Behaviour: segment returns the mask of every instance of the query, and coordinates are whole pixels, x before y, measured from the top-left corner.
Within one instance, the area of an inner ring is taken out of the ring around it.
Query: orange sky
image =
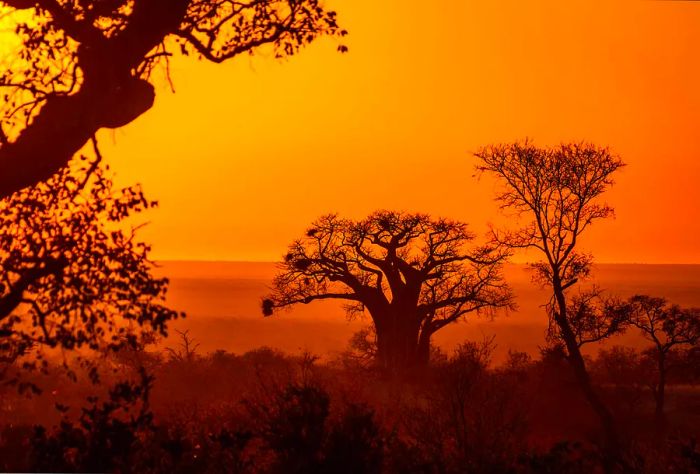
[[[485,144],[530,137],[540,144],[555,144],[563,140],[585,140],[612,147],[628,162],[608,200],[617,210],[617,219],[597,226],[582,243],[601,262],[700,262],[700,222],[697,218],[700,175],[700,2],[544,2],[351,0],[333,2],[344,27],[350,30],[348,55],[337,54],[335,41],[321,40],[291,59],[279,61],[267,56],[243,57],[222,66],[177,58],[171,70],[177,93],[168,92],[163,83],[154,109],[126,128],[102,134],[104,148],[122,183],[142,182],[148,194],[161,202],[160,209],[147,216],[151,223],[142,236],[153,243],[155,256],[163,259],[276,260],[314,218],[329,211],[359,218],[378,208],[414,210],[465,220],[481,231],[487,222],[497,222],[491,181],[472,178],[475,161],[470,152]]]

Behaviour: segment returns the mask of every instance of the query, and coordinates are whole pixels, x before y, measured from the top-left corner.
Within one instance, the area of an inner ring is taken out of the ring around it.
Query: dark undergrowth
[[[265,347],[239,356],[221,351],[203,357],[187,349],[163,353],[125,353],[104,362],[111,369],[99,386],[65,381],[57,372],[34,380],[44,388],[41,394],[28,397],[9,387],[2,395],[3,425],[0,435],[0,467],[1,471],[185,473],[576,473],[604,472],[598,447],[601,439],[595,417],[581,397],[566,363],[555,351],[545,351],[536,361],[521,353],[512,353],[507,363],[495,368],[490,364],[491,344],[465,344],[449,356],[435,352],[431,368],[401,375],[380,373],[350,353],[323,364],[310,355],[289,356]],[[667,424],[661,431],[653,419],[653,400],[645,384],[640,355],[619,349],[602,353],[592,364],[594,376],[615,414],[625,441],[625,458],[619,472],[662,473],[700,472],[700,391],[693,386],[694,376],[678,377],[669,389]]]

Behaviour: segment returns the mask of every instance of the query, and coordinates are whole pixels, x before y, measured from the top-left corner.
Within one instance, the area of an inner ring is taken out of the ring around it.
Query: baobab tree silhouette
[[[442,219],[433,219],[426,215],[379,211],[357,222],[330,215],[324,216],[311,225],[304,238],[292,243],[273,285],[273,293],[263,301],[263,313],[270,316],[275,309],[327,299],[344,300],[350,314],[367,310],[375,327],[377,339],[377,361],[384,369],[395,370],[428,364],[431,337],[436,332],[470,313],[496,308],[512,306],[511,292],[501,277],[501,264],[508,255],[497,247],[473,245],[474,236],[463,223]]]

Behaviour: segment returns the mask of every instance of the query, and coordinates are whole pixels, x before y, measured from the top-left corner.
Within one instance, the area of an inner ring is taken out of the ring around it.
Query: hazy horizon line
[[[222,259],[195,259],[173,258],[166,258],[164,259],[154,259],[152,260],[158,263],[239,263],[262,264],[276,264],[281,262],[279,261],[267,260],[244,260]],[[638,262],[622,261],[616,262],[605,261],[601,262],[594,262],[593,265],[690,265],[699,266],[700,262]],[[526,265],[531,262],[523,261],[519,261],[515,262],[507,262],[507,264]]]

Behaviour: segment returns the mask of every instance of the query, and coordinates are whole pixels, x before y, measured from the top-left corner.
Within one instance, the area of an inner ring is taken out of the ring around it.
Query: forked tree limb
[[[188,0],[137,0],[126,28],[112,38],[106,38],[98,29],[74,19],[54,0],[39,0],[35,3],[39,8],[49,12],[57,26],[78,43],[77,62],[84,76],[80,89],[72,95],[50,95],[36,117],[13,142],[7,143],[0,148],[0,198],[5,197],[23,188],[47,179],[69,162],[72,157],[100,128],[117,128],[130,123],[152,107],[155,97],[154,87],[145,80],[133,76],[133,71],[148,53],[164,40],[167,35],[174,33],[182,22],[186,13]],[[9,1],[5,0],[6,4],[20,8],[34,2]]]
[[[133,121],[151,108],[155,98],[155,90],[145,77],[140,77],[144,61],[152,60],[153,51],[162,46],[168,37],[187,41],[206,59],[219,62],[266,44],[277,43],[288,37],[299,46],[308,42],[317,34],[339,32],[332,13],[322,17],[316,0],[286,0],[292,13],[286,18],[279,18],[265,10],[261,21],[250,19],[250,28],[238,43],[225,42],[229,49],[219,56],[199,42],[193,32],[199,25],[187,13],[199,0],[135,0],[122,28],[108,34],[86,19],[67,3],[56,0],[0,0],[0,4],[20,10],[35,8],[38,15],[49,18],[54,29],[62,31],[78,48],[70,53],[81,73],[80,85],[75,92],[49,93],[40,99],[41,105],[36,115],[13,140],[0,133],[0,200],[21,189],[47,179],[67,164],[74,155],[102,128],[118,128]],[[296,10],[308,3],[307,11],[313,11],[319,16],[307,21],[316,22],[311,35],[308,22],[294,23],[299,20]],[[279,4],[274,0],[255,0],[256,10],[268,7],[272,12]],[[222,5],[213,1],[213,12]],[[304,30],[307,36],[298,36]]]

